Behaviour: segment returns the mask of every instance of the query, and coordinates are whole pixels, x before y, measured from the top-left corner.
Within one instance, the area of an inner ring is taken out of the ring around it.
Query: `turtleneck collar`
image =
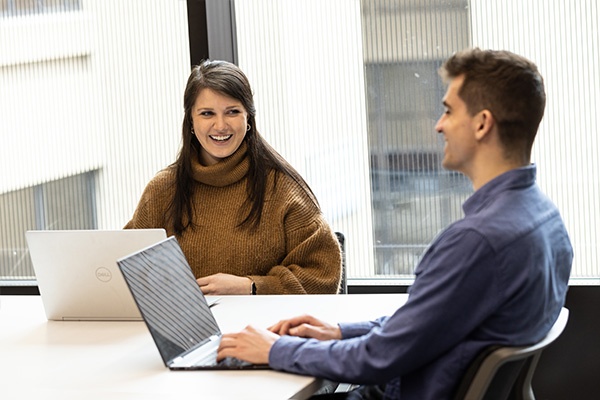
[[[200,183],[216,187],[224,187],[230,185],[239,181],[247,175],[249,168],[249,160],[247,156],[247,145],[245,140],[236,151],[232,155],[213,165],[209,166],[201,165],[196,158],[192,164],[193,178]]]

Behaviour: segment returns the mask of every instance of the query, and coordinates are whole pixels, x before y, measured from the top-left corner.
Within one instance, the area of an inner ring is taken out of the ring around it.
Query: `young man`
[[[435,239],[419,263],[407,302],[392,315],[371,322],[330,325],[309,316],[303,316],[279,322],[267,330],[249,327],[238,333],[224,335],[218,357],[231,356],[258,363],[268,362],[275,369],[320,377],[336,381],[363,384],[355,394],[362,398],[381,397],[406,400],[447,399],[452,397],[466,368],[479,352],[490,345],[527,345],[542,339],[556,320],[566,296],[573,254],[569,238],[558,210],[535,183],[536,166],[530,163],[531,148],[545,107],[545,94],[543,80],[534,64],[524,58],[509,52],[472,49],[453,55],[442,67],[441,74],[449,85],[443,100],[445,111],[434,128],[445,138],[443,167],[464,173],[472,182],[475,192],[463,205],[465,217],[451,225]]]

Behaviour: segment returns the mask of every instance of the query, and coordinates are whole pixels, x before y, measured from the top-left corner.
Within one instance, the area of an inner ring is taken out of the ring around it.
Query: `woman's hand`
[[[283,320],[268,328],[270,331],[279,335],[286,335],[297,336],[307,338],[314,338],[320,340],[342,339],[340,327],[339,326],[326,323],[309,315],[302,315],[291,319]]]
[[[211,275],[197,279],[197,282],[201,289],[204,295],[247,295],[251,294],[251,289],[252,281],[246,277],[241,277],[229,274],[217,273],[218,274]]]

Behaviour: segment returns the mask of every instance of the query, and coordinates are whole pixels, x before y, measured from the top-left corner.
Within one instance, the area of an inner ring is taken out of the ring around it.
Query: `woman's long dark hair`
[[[272,169],[289,176],[303,188],[318,208],[318,203],[312,191],[298,172],[265,141],[256,129],[255,118],[256,113],[251,87],[245,74],[234,64],[224,61],[207,60],[192,69],[184,94],[184,117],[182,127],[182,146],[176,160],[172,165],[176,171],[176,182],[175,193],[168,214],[176,234],[180,235],[183,231],[195,223],[192,219],[194,212],[192,199],[195,187],[192,172],[192,164],[200,153],[201,145],[192,131],[192,109],[201,90],[207,88],[233,98],[241,102],[247,112],[249,129],[246,133],[244,140],[247,144],[249,161],[249,168],[247,180],[247,203],[251,206],[248,215],[241,221],[240,226],[256,229],[260,222],[264,205],[268,174]]]

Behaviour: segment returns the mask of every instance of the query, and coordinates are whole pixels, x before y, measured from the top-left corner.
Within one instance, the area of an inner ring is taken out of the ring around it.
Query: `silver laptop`
[[[138,252],[118,260],[118,264],[149,329],[165,365],[171,370],[232,369],[269,369],[267,364],[251,364],[235,359],[225,359],[218,363],[216,359],[217,349],[221,339],[221,332],[208,304],[175,237],[172,236],[164,240]]]
[[[26,231],[26,238],[38,286],[46,314],[48,320],[141,320],[142,318],[115,260],[166,238],[165,229],[144,229],[142,230],[62,230]]]

